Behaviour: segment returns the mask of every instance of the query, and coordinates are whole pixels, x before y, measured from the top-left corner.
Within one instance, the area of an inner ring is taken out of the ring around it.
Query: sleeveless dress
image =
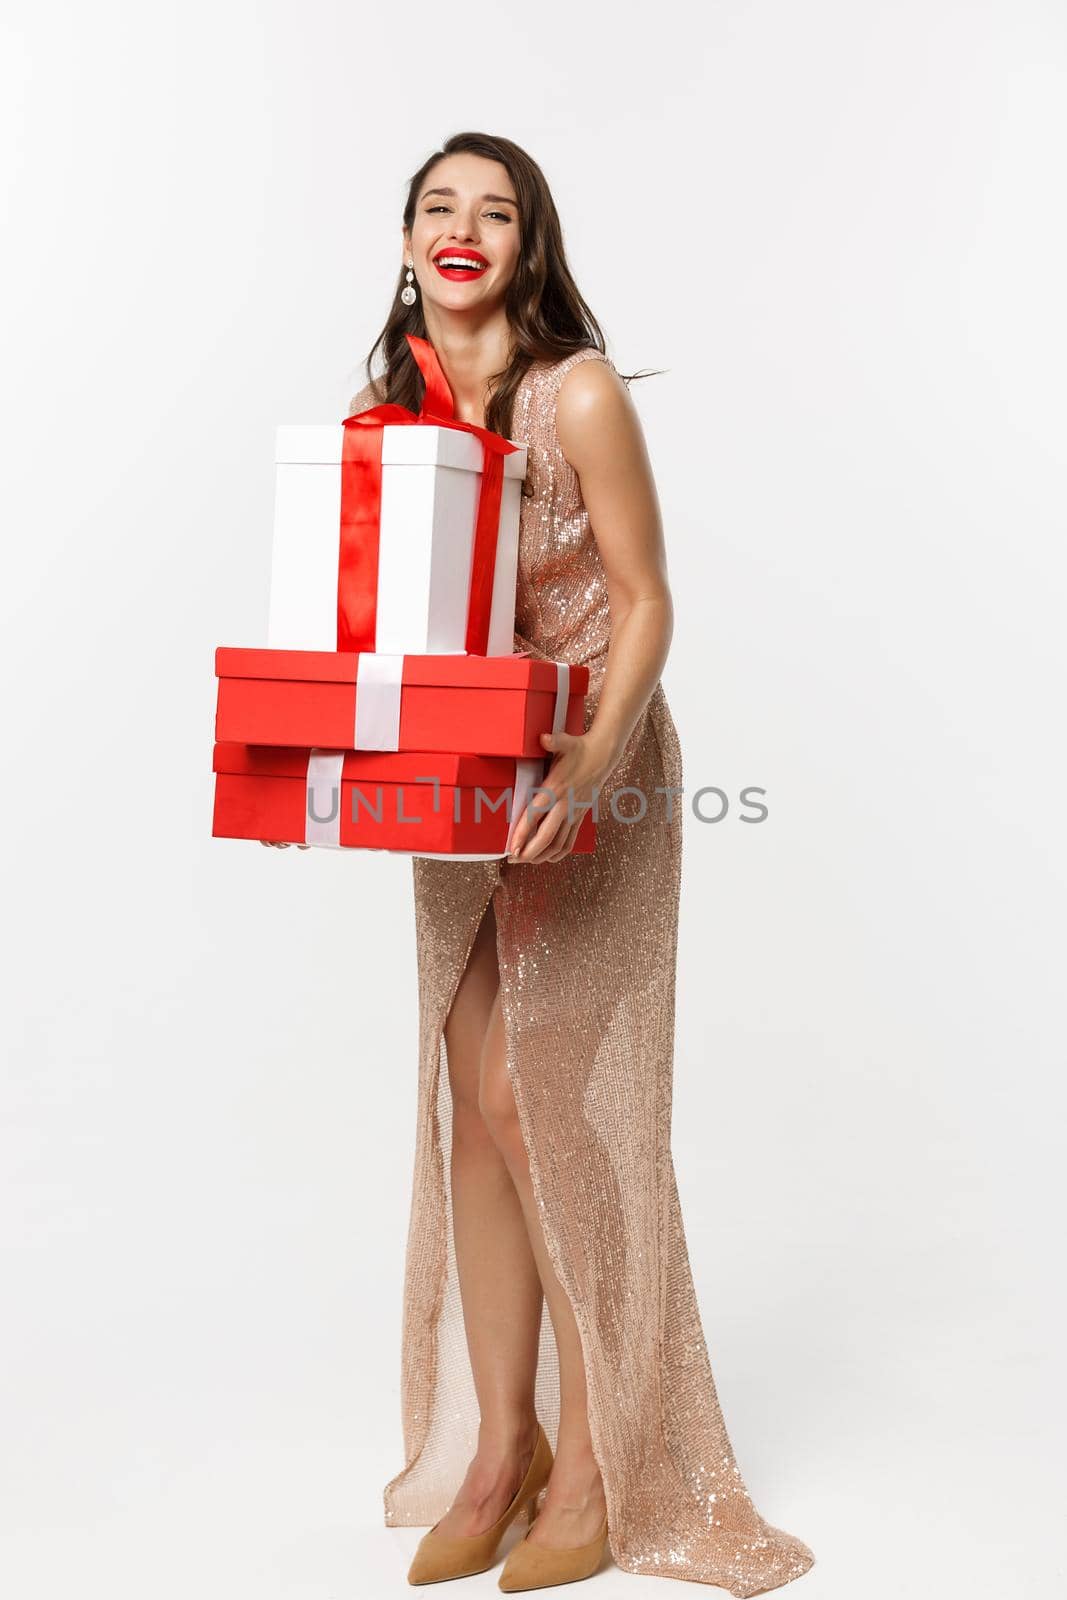
[[[383,1488],[386,1526],[431,1526],[451,1504],[477,1443],[479,1413],[466,1345],[451,1225],[449,1088],[444,1024],[487,904],[493,899],[508,1068],[549,1256],[573,1308],[585,1359],[591,1437],[607,1497],[610,1554],[622,1570],[721,1585],[737,1596],[752,1596],[802,1575],[815,1559],[806,1545],[762,1520],[744,1487],[720,1411],[693,1286],[670,1145],[676,964],[682,833],[682,751],[660,682],[600,793],[595,853],[540,865],[413,859],[419,998],[419,1074],[414,1168],[405,1269],[401,1374],[404,1466]],[[533,362],[516,394],[510,437],[528,444],[528,472],[521,512],[515,649],[590,667],[586,728],[593,720],[604,676],[611,626],[605,576],[576,473],[561,452],[555,429],[555,400],[563,377],[579,360],[609,359],[590,347],[557,362]],[[554,1448],[559,1420],[559,1361],[546,1307],[541,1328],[535,1409]],[[374,404],[369,385],[352,401],[352,411]]]

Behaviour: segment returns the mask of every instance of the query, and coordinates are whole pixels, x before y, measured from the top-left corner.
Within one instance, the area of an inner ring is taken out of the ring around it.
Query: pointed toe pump
[[[498,1544],[509,1525],[524,1510],[530,1523],[534,1518],[537,1498],[547,1481],[553,1464],[552,1448],[539,1422],[533,1455],[524,1477],[512,1500],[500,1518],[487,1531],[471,1536],[445,1536],[437,1532],[436,1524],[422,1537],[407,1575],[410,1584],[431,1583],[480,1573],[492,1565]]]
[[[602,1560],[608,1537],[608,1523],[606,1517],[600,1531],[592,1541],[582,1546],[555,1548],[532,1543],[525,1537],[510,1550],[497,1586],[503,1591],[510,1592],[546,1587],[584,1579],[596,1572]]]

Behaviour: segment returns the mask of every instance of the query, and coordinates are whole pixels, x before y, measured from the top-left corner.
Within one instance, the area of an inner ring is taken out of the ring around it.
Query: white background
[[[468,127],[509,135],[540,161],[556,196],[573,267],[621,369],[666,368],[635,387],[660,487],[678,621],[664,681],[683,741],[687,787],[767,788],[766,824],[687,822],[673,1144],[706,1332],[731,1438],[758,1507],[815,1549],[806,1597],[1051,1595],[1063,1584],[1063,1437],[1057,1216],[1062,1104],[1063,760],[1066,18],[1049,0],[672,4],[607,8],[114,3],[9,9],[2,43],[3,361],[4,978],[1,1569],[18,1599],[331,1600],[401,1593],[418,1530],[383,1528],[380,1486],[400,1468],[399,1310],[414,1134],[416,987],[409,862],[210,839],[214,646],[262,641],[267,605],[274,424],[340,417],[395,284],[405,180],[445,135]],[[599,1594],[661,1594],[663,1583],[606,1569]],[[466,1587],[496,1594],[496,1569]]]

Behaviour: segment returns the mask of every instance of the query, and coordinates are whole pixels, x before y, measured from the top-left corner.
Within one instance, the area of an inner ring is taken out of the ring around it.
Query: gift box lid
[[[382,465],[427,465],[451,467],[476,472],[482,470],[483,444],[477,436],[458,429],[432,424],[413,423],[406,425],[385,425],[383,429]],[[318,464],[340,466],[342,458],[344,428],[342,424],[290,424],[276,427],[276,464]],[[513,441],[518,445],[514,451],[502,457],[504,478],[524,479],[527,463],[527,445]]]
[[[458,686],[473,688],[513,688],[555,691],[557,681],[556,662],[518,653],[508,656],[484,656],[473,654],[411,654],[404,655],[403,685]],[[227,647],[216,648],[215,669],[216,677],[321,682],[357,682],[358,653]],[[588,691],[589,667],[578,663],[570,664],[569,685],[570,694],[584,694]]]
[[[431,779],[436,778],[445,786],[503,788],[513,784],[516,776],[516,758],[512,757],[445,753],[349,750],[344,753],[343,780],[407,783],[425,780],[432,795]],[[247,745],[220,741],[214,745],[213,772],[257,777],[285,777],[305,780],[310,750],[303,748]]]

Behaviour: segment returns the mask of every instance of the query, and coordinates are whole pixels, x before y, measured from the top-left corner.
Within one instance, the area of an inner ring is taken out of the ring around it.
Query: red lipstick
[[[481,276],[490,263],[478,250],[462,247],[452,249],[445,249],[438,252],[433,261],[438,272],[447,279],[455,281],[468,281]],[[481,266],[476,267],[442,266],[441,261],[460,259],[465,261],[480,262]]]

